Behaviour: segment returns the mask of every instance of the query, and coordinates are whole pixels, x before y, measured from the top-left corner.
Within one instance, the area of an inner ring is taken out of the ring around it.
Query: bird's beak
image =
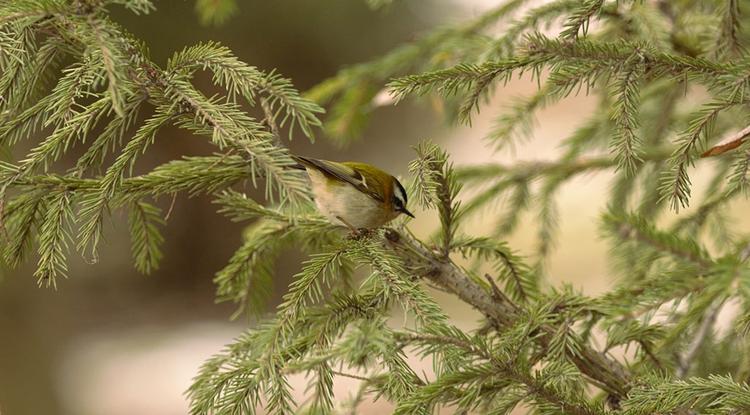
[[[407,215],[412,218],[415,218],[415,216],[409,211],[405,208],[404,208],[400,211],[403,213]]]

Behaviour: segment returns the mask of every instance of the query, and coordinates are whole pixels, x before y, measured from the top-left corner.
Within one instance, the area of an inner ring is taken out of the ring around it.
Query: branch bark
[[[724,298],[719,298],[708,308],[704,314],[703,318],[684,354],[678,356],[678,366],[675,373],[678,378],[684,378],[688,373],[698,352],[705,342],[706,339],[712,332],[713,327],[726,299]],[[739,264],[742,265],[750,259],[750,243],[746,243],[737,253]]]
[[[750,125],[741,130],[725,138],[722,143],[714,146],[700,155],[704,158],[716,156],[737,148],[750,136]]]
[[[683,378],[688,374],[696,355],[712,330],[717,317],[723,305],[723,299],[719,299],[713,303],[705,313],[700,325],[697,330],[685,353],[678,358],[678,366],[674,374],[679,378]]]
[[[407,265],[419,275],[458,297],[483,314],[498,330],[513,325],[521,316],[518,307],[505,296],[495,296],[487,289],[471,279],[466,273],[451,260],[443,257],[439,251],[432,251],[413,238],[389,229],[386,235],[387,245],[401,256]],[[571,361],[594,383],[609,394],[615,403],[626,396],[631,387],[631,376],[626,368],[621,364],[587,345],[584,345],[579,356],[571,356]],[[547,347],[558,329],[550,325],[545,325],[540,328],[543,334],[536,339],[542,347]]]
[[[455,346],[467,352],[490,362],[500,373],[516,382],[525,386],[529,393],[562,409],[564,414],[577,415],[599,415],[598,411],[584,403],[571,402],[567,397],[561,396],[558,392],[526,373],[520,372],[507,362],[499,359],[491,354],[457,338],[433,335],[411,334],[400,333],[396,335],[406,341],[415,341],[438,342]]]

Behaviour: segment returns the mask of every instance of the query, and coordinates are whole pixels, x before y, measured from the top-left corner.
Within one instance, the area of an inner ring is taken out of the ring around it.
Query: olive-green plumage
[[[367,229],[380,227],[402,213],[414,217],[406,208],[407,197],[404,188],[395,177],[369,164],[357,162],[336,162],[296,156],[293,158],[304,167],[310,178],[317,207],[332,223],[346,226],[355,230],[361,228]]]

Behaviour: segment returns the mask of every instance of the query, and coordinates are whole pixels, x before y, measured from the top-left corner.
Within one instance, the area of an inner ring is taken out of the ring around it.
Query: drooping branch
[[[420,277],[424,278],[458,297],[481,313],[498,329],[507,328],[520,318],[519,309],[505,297],[493,296],[490,290],[472,279],[450,259],[443,258],[440,253],[432,251],[413,238],[389,229],[386,235],[386,244],[403,258],[407,266]],[[625,397],[631,386],[630,373],[621,364],[602,353],[587,346],[583,346],[580,355],[570,357],[577,368],[602,389],[608,392],[616,401]],[[547,347],[558,328],[544,324],[540,329],[543,333],[536,339],[543,348]]]
[[[537,397],[541,400],[561,408],[566,414],[577,415],[596,415],[600,412],[587,405],[572,402],[544,383],[539,381],[527,373],[521,372],[511,364],[493,355],[489,352],[459,338],[454,337],[429,334],[422,334],[400,333],[395,333],[396,339],[406,342],[434,344],[445,344],[456,347],[481,359],[489,361],[498,373],[507,378],[522,385],[527,389],[529,394]]]
[[[678,366],[674,374],[679,378],[684,378],[688,373],[698,352],[713,329],[715,323],[719,313],[722,309],[723,301],[718,300],[711,305],[705,313],[702,320],[684,354],[678,357]]]

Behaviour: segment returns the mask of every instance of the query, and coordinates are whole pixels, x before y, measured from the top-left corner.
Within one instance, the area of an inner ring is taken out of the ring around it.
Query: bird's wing
[[[313,168],[327,175],[350,184],[362,192],[379,201],[383,201],[383,197],[369,187],[365,179],[361,173],[355,169],[351,167],[341,163],[324,160],[298,156],[293,156],[293,159],[304,166]]]

